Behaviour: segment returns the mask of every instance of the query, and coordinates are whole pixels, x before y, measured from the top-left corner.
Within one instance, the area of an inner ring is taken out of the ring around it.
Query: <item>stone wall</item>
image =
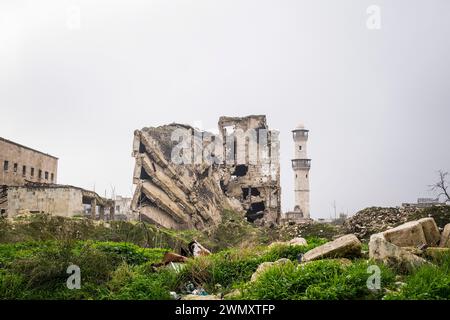
[[[26,180],[41,183],[57,183],[57,178],[58,160],[57,158],[27,147],[2,138],[0,138],[0,185],[24,185]]]
[[[82,191],[78,189],[70,188],[37,188],[33,187],[29,188],[25,187],[8,187],[7,196],[7,212],[8,217],[13,217],[19,214],[28,213],[46,213],[54,215],[70,217],[71,216],[83,214]]]
[[[0,214],[3,216],[13,217],[20,214],[37,213],[44,213],[54,215],[67,217],[88,215],[91,219],[112,220],[115,218],[114,201],[100,197],[97,193],[77,187],[68,185],[42,184],[28,182],[23,186],[0,186]],[[85,214],[85,206],[89,207],[89,211]]]

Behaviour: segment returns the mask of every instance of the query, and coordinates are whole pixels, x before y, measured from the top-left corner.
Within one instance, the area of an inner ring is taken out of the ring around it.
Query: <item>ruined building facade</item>
[[[114,204],[111,200],[100,197],[97,193],[74,186],[57,184],[58,158],[0,137],[0,162],[1,166],[0,181],[0,216],[13,217],[22,214],[45,213],[53,215],[69,217],[87,215],[94,219],[109,220],[114,219]]]
[[[169,228],[178,229],[203,229],[220,223],[223,209],[231,209],[239,212],[249,221],[257,223],[277,223],[280,216],[280,177],[278,132],[268,129],[265,115],[241,117],[220,117],[219,122],[219,134],[204,132],[187,125],[175,124],[136,130],[134,135],[133,154],[136,160],[133,181],[136,187],[131,206],[133,211],[137,212],[141,219]]]
[[[0,216],[13,217],[22,214],[44,213],[59,216],[69,217],[86,215],[85,209],[86,205],[89,209],[87,213],[88,217],[93,219],[110,220],[114,220],[114,204],[111,200],[101,197],[95,192],[68,185],[46,184],[28,182],[24,185],[20,186],[0,186]]]
[[[39,183],[56,183],[57,179],[58,163],[58,158],[19,144],[9,140],[0,137],[0,162],[1,166],[0,179],[0,185],[18,186],[23,185],[28,181]]]

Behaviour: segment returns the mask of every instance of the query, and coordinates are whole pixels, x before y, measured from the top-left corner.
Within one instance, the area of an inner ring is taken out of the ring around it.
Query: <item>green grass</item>
[[[436,259],[432,265],[426,265],[421,267],[412,274],[406,277],[405,284],[398,292],[394,292],[387,295],[386,299],[396,300],[394,299],[409,300],[435,300],[450,299],[450,253],[447,253]]]
[[[131,267],[127,264],[123,264],[113,272],[111,279],[107,284],[109,291],[109,293],[102,298],[109,299],[132,300],[167,300],[171,298],[169,293],[176,285],[177,274],[169,269],[163,269],[158,272],[152,273],[148,273],[145,268],[141,268]]]
[[[138,265],[160,261],[167,250],[158,248],[154,249],[142,248],[130,243],[96,242],[90,241],[66,242],[47,241],[43,242],[33,242],[9,244],[0,244],[0,263],[3,269],[0,275],[0,297],[4,298],[27,299],[96,299],[107,293],[106,283],[111,279],[111,275],[121,264]],[[81,270],[82,290],[67,290],[66,282],[69,275],[66,273],[68,266],[73,264],[79,266]]]
[[[264,235],[246,222],[238,219],[232,212],[226,216],[226,228],[220,232],[211,230],[201,235],[196,231],[171,231],[144,224],[114,223],[109,227],[101,224],[97,225],[85,219],[70,219],[57,217],[37,216],[16,221],[13,225],[4,219],[0,219],[0,299],[142,299],[147,300],[170,299],[170,291],[185,294],[188,286],[201,287],[211,294],[228,293],[237,289],[242,293],[236,298],[255,299],[450,299],[450,254],[439,255],[432,261],[433,265],[424,266],[409,274],[396,276],[396,271],[380,265],[382,289],[377,291],[367,289],[366,281],[369,275],[367,267],[373,263],[362,259],[353,260],[350,265],[331,259],[316,261],[301,265],[297,263],[297,256],[327,242],[324,238],[309,237],[307,246],[276,245],[269,247],[262,244],[276,239],[273,233]],[[194,238],[216,251],[212,255],[188,260],[178,273],[168,266],[154,271],[152,264],[160,261],[167,250],[175,251]],[[81,290],[70,290],[66,287],[67,267],[73,263],[81,268]],[[261,263],[278,260],[282,258],[290,259],[291,263],[269,268],[254,282],[250,282],[251,277]],[[250,240],[241,248],[243,239],[232,239],[233,229],[237,226]],[[400,287],[393,283],[400,280],[406,284]],[[367,251],[367,244],[362,248]]]
[[[304,253],[315,247],[321,245],[327,241],[319,238],[308,238],[308,246],[300,246],[278,245],[268,248],[264,246],[242,249],[227,249],[213,255],[195,259],[188,262],[180,275],[182,284],[190,282],[196,285],[201,285],[212,292],[218,283],[226,292],[240,284],[250,280],[251,276],[262,262],[275,261],[282,258],[286,258],[295,261],[300,253]]]
[[[383,290],[375,291],[368,290],[366,282],[369,275],[367,271],[369,264],[365,261],[358,261],[349,266],[344,265],[340,262],[335,260],[322,260],[300,265],[293,263],[281,265],[275,265],[262,274],[255,282],[247,283],[241,287],[242,295],[240,298],[247,299],[278,300],[308,300],[323,299],[327,300],[346,299],[380,299],[383,295]],[[382,286],[391,286],[395,277],[392,271],[380,265],[381,271]]]

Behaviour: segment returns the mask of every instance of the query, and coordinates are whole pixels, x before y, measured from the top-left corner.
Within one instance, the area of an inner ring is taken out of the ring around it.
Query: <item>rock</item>
[[[441,236],[440,243],[440,247],[445,247],[450,248],[450,223],[446,225],[445,226]]]
[[[417,247],[402,247],[402,249],[410,253],[418,256],[422,256],[424,254],[424,250],[420,249]]]
[[[292,239],[288,242],[290,245],[294,245],[305,246],[307,245],[307,241],[303,238],[301,237],[297,237]]]
[[[250,282],[252,282],[256,281],[259,277],[260,275],[273,266],[278,265],[282,265],[287,263],[291,263],[291,261],[289,259],[283,258],[273,262],[264,262],[259,265],[256,271],[252,274]]]
[[[430,218],[423,218],[417,221],[417,222],[421,224],[427,243],[430,246],[435,246],[439,243],[441,236],[437,225],[434,219],[429,217]]]
[[[285,242],[280,241],[276,241],[270,244],[268,247],[271,248],[275,246],[282,245],[294,245],[305,246],[307,245],[307,241],[303,238],[301,237],[297,237]]]
[[[419,257],[396,245],[387,241],[383,235],[384,234],[375,234],[371,236],[369,244],[369,257],[377,262],[381,262],[389,266],[397,267],[402,270],[411,271],[418,267],[428,263],[425,259]]]
[[[421,224],[417,221],[411,221],[389,230],[382,232],[385,240],[395,245],[400,247],[419,246],[427,243],[423,229]]]
[[[194,257],[201,256],[206,256],[211,254],[211,252],[199,243],[198,242],[194,240],[195,241],[190,242],[188,246],[189,250]]]
[[[315,248],[305,253],[302,260],[306,262],[313,260],[327,258],[342,258],[347,257],[360,256],[361,252],[361,243],[357,237],[353,234],[349,234],[341,237],[335,240]]]
[[[215,295],[201,295],[189,294],[182,297],[181,300],[221,300],[219,296]]]
[[[286,242],[276,241],[274,242],[273,242],[270,244],[269,244],[268,248],[272,248],[276,246],[285,245],[286,245]]]
[[[231,299],[239,297],[241,295],[241,291],[238,289],[236,289],[232,291],[225,295],[224,296],[223,298],[226,299]]]
[[[176,300],[180,300],[181,298],[176,292],[172,291],[170,292],[169,292],[171,299]]]
[[[408,207],[394,208],[370,207],[358,212],[344,222],[344,228],[346,232],[354,234],[360,239],[369,239],[371,234],[379,233],[405,222],[417,211],[417,209]]]

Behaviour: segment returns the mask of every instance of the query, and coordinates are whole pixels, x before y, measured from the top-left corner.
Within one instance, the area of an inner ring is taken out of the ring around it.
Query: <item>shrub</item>
[[[22,295],[23,290],[24,286],[24,282],[22,276],[16,274],[3,271],[4,272],[0,272],[0,299],[19,299]]]
[[[120,262],[118,258],[104,253],[95,248],[90,245],[84,245],[75,251],[75,243],[65,242],[60,244],[55,243],[46,247],[42,247],[31,256],[24,258],[16,258],[9,268],[10,272],[20,276],[23,280],[23,285],[21,298],[32,299],[53,299],[84,298],[96,296],[98,290],[97,286],[101,285],[109,279],[110,274]],[[81,278],[82,290],[69,290],[66,286],[67,277],[68,279],[67,268],[72,264],[79,266],[81,271]]]
[[[164,255],[164,253],[168,251],[168,249],[155,248],[149,249],[140,247],[131,243],[119,242],[97,242],[92,244],[93,246],[103,252],[120,258],[129,264],[138,265],[147,262],[155,263],[161,261]]]
[[[307,239],[308,245],[304,246],[292,246],[283,244],[279,244],[275,245],[268,249],[266,251],[264,255],[264,261],[275,261],[282,258],[286,258],[291,260],[296,261],[299,255],[305,253],[310,250],[327,242],[327,239],[312,237]]]
[[[242,296],[239,298],[250,299],[268,299],[283,300],[290,299],[294,300],[301,299],[369,299],[380,298],[382,295],[382,290],[375,292],[368,290],[366,282],[369,275],[367,272],[368,263],[365,261],[359,261],[349,266],[344,265],[337,260],[319,260],[303,265],[298,265],[295,263],[280,265],[276,265],[266,271],[255,281],[242,286]],[[382,285],[387,286],[391,285],[394,279],[393,273],[388,269],[381,265],[381,272]]]
[[[109,281],[107,285],[109,289],[113,292],[119,292],[122,288],[130,283],[135,275],[135,273],[132,267],[125,263],[122,263],[117,269],[112,272],[110,281]]]
[[[118,282],[122,281],[123,286],[115,293],[111,294],[108,298],[123,300],[166,300],[170,299],[170,291],[174,288],[176,280],[176,273],[167,269],[163,269],[157,272],[151,274],[129,273],[124,276],[124,272],[122,270],[120,277],[123,277]],[[119,275],[118,275],[113,279],[118,279]]]

